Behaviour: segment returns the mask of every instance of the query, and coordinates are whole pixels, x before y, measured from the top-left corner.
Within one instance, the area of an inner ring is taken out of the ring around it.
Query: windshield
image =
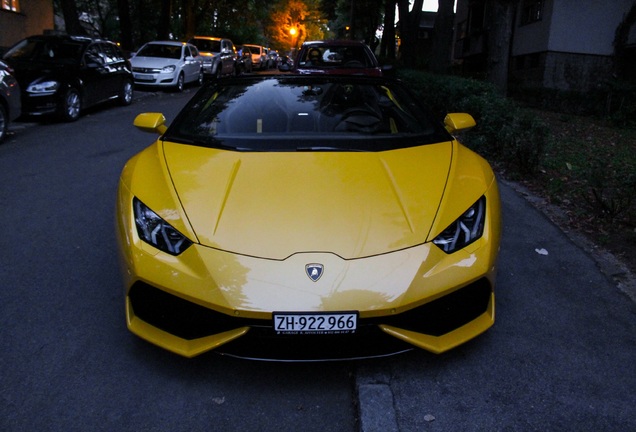
[[[451,140],[444,129],[425,112],[402,86],[393,81],[356,79],[352,77],[340,79],[333,78],[283,77],[229,79],[202,89],[183,110],[164,135],[164,139],[176,142],[244,151],[286,151],[309,150],[378,151]]]
[[[313,68],[328,68],[332,67],[345,68],[372,68],[377,66],[373,58],[372,59],[363,46],[335,45],[331,46],[325,45],[318,45],[316,46],[310,46],[302,52],[299,61],[299,66]]]
[[[148,44],[140,49],[135,56],[144,57],[155,57],[162,58],[179,59],[181,58],[182,46],[178,45],[149,44]]]
[[[221,45],[220,41],[216,40],[202,39],[193,39],[189,42],[197,47],[200,52],[210,52],[217,53],[221,51]]]
[[[52,39],[48,40],[32,39],[25,39],[12,48],[4,57],[5,59],[34,61],[38,62],[42,61],[60,63],[77,63],[81,58],[84,47],[84,44],[70,40]]]

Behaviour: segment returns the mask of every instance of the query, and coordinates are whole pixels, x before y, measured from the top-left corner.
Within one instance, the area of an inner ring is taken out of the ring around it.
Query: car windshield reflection
[[[236,79],[207,87],[198,93],[166,132],[164,139],[174,142],[245,151],[378,151],[409,147],[449,140],[449,134],[396,82],[379,79],[330,78],[280,77],[261,79]]]

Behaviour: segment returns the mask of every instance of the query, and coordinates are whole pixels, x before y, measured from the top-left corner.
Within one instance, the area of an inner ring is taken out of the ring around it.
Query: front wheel
[[[60,109],[59,113],[63,121],[71,122],[76,120],[80,117],[81,109],[81,98],[79,90],[74,87],[69,87],[66,91],[61,101]]]
[[[177,79],[177,84],[176,82],[175,90],[178,92],[182,92],[184,88],[185,81],[184,80],[184,74],[182,73],[180,73]]]
[[[119,104],[123,106],[127,106],[131,104],[133,99],[133,84],[131,80],[125,79],[123,84],[121,88],[120,93],[118,97]]]

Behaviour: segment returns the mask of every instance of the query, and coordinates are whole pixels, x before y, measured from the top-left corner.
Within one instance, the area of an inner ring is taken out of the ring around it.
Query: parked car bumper
[[[134,80],[135,85],[160,86],[175,86],[177,82],[178,73],[163,74],[165,73],[143,73],[133,72]]]
[[[55,94],[35,96],[23,95],[22,100],[22,114],[28,116],[42,116],[56,113],[60,104],[59,96],[55,92]]]

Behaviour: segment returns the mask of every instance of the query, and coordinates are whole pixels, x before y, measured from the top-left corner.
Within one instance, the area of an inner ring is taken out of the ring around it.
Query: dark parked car
[[[243,47],[239,47],[238,52],[236,64],[236,74],[241,75],[245,73],[251,73],[253,69],[252,62],[252,54],[250,48],[246,46],[241,46]]]
[[[11,68],[5,63],[0,60],[0,143],[5,138],[8,130],[9,123],[21,115],[21,103],[20,88],[14,76]]]
[[[40,35],[28,37],[17,43],[2,58],[13,68],[22,91],[22,113],[31,116],[56,115],[64,121],[77,121],[83,109],[116,98],[123,105],[128,105],[132,102],[133,90],[133,79],[130,64],[119,47],[115,43],[105,40],[87,37],[63,35]]]
[[[332,74],[355,75],[382,76],[383,70],[374,54],[368,46],[362,42],[350,40],[322,40],[318,41],[308,41],[303,43],[292,67],[286,66],[283,62],[279,68],[283,71],[290,71],[302,74]]]

